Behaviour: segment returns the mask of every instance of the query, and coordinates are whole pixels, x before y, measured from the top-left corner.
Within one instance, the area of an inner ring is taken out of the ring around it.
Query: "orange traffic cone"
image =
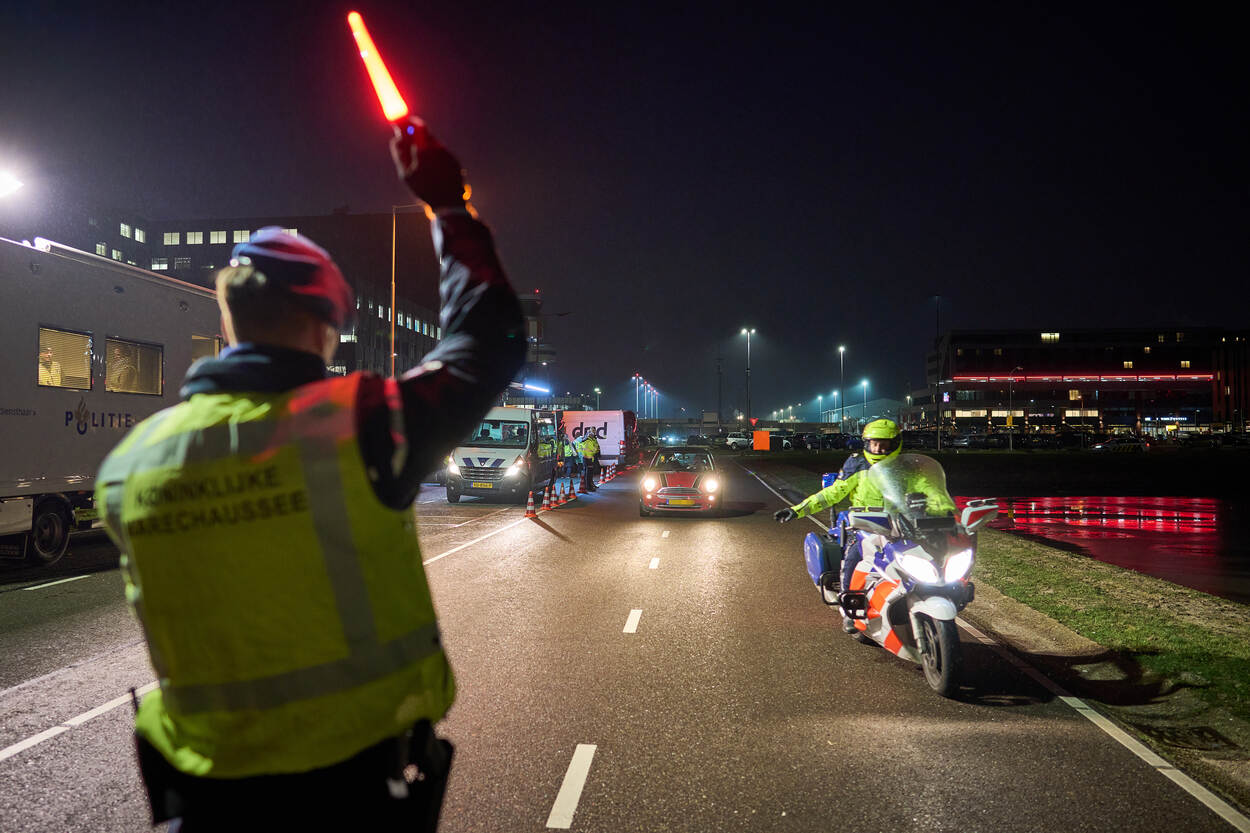
[[[570,480],[568,486],[567,501],[570,502],[575,501],[577,493],[572,484],[572,480],[570,476]]]
[[[581,477],[579,483],[577,491],[578,494],[586,494],[586,489],[587,471],[583,469]]]
[[[532,490],[529,494],[525,515],[528,518],[537,516],[535,509],[533,493]]]
[[[563,489],[563,483],[556,487],[553,507],[557,507],[563,505],[567,501]]]
[[[550,509],[550,505],[548,493],[548,490],[544,488],[542,495],[542,502],[540,508],[539,506],[540,511],[547,511]]]

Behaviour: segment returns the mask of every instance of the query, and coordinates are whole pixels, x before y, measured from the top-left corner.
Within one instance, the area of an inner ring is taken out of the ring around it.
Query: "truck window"
[[[192,335],[191,356],[193,363],[201,358],[210,357],[215,357],[220,353],[221,347],[221,338],[214,336],[208,336]]]
[[[40,327],[37,363],[37,385],[42,386],[90,390],[92,385],[91,368],[92,338],[91,334]]]
[[[528,447],[529,424],[525,422],[505,420],[482,420],[479,425],[462,444],[466,446],[493,448],[512,448],[523,449]]]
[[[106,337],[106,357],[105,362],[106,390],[110,392],[163,395],[163,346],[147,344]]]

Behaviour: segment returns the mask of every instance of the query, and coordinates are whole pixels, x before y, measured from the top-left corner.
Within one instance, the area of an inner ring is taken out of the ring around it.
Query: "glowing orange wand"
[[[348,14],[348,22],[360,53],[387,121],[395,123],[409,114],[409,108],[396,87],[359,13],[354,11]]]

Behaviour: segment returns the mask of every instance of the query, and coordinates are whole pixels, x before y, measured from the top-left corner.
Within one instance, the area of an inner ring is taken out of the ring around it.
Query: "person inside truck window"
[[[40,350],[38,368],[38,384],[44,386],[62,386],[61,366],[59,362],[54,361],[52,347],[44,345]]]
[[[490,440],[490,426],[487,424],[483,424],[478,435],[478,439],[483,440]]]
[[[126,392],[135,391],[137,387],[137,370],[128,350],[124,350],[121,345],[113,344],[109,357],[107,371],[107,381],[106,390]]]

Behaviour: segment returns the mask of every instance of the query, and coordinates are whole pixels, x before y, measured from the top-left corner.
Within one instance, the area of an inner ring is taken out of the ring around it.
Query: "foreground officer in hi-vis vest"
[[[192,367],[181,390],[183,401],[136,426],[102,464],[96,496],[113,539],[121,549],[127,596],[141,621],[161,687],[145,696],[135,719],[140,762],[156,821],[181,816],[182,830],[238,830],[284,822],[302,829],[328,829],[337,818],[433,830],[452,751],[429,728],[451,707],[455,689],[421,562],[411,505],[422,480],[485,413],[524,361],[521,309],[496,257],[490,234],[465,204],[460,164],[414,120],[416,142],[396,136],[391,150],[401,177],[432,210],[434,245],[441,262],[441,343],[399,381],[365,373],[329,377],[325,369],[356,306],[351,289],[328,254],[305,238],[267,227],[236,248],[230,266],[217,277],[217,293],[229,349]]]

